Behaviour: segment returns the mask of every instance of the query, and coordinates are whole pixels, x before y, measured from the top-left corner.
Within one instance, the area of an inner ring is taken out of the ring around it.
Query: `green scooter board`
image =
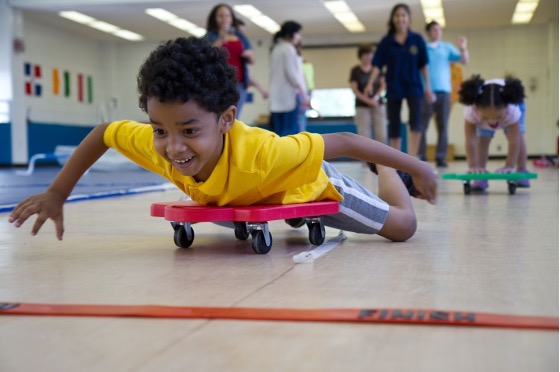
[[[471,181],[476,180],[506,180],[508,187],[509,194],[515,194],[517,187],[516,181],[524,179],[537,179],[537,173],[519,172],[515,172],[513,173],[449,173],[441,175],[443,179],[449,179],[462,180],[465,194],[470,194],[473,190],[471,186]]]

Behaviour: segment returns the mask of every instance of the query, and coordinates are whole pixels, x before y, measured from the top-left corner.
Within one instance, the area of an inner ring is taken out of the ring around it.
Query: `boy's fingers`
[[[58,240],[62,240],[64,231],[63,220],[63,219],[62,215],[54,219],[55,227],[56,231],[56,235],[58,239]]]
[[[36,220],[31,231],[32,236],[33,235],[36,235],[46,220],[46,217],[39,215]]]

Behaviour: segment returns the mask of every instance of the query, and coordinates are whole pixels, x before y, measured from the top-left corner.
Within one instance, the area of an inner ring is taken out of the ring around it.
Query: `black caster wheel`
[[[185,225],[175,222],[171,222],[172,226],[174,230],[174,242],[177,247],[184,248],[189,248],[192,244],[194,240],[194,230],[190,224]]]
[[[239,240],[247,240],[250,234],[246,222],[234,222],[234,229],[235,237]]]
[[[251,232],[252,236],[252,248],[255,253],[260,254],[267,254],[271,250],[272,242],[272,237],[269,231],[265,232],[261,230],[256,230]]]
[[[508,183],[508,190],[510,195],[512,195],[516,193],[516,191],[517,185],[515,183],[511,182],[512,183]]]
[[[464,194],[468,195],[469,194],[471,193],[471,187],[470,182],[469,184],[468,182],[463,184]]]
[[[324,243],[325,237],[325,229],[324,224],[320,221],[316,222],[310,222],[307,224],[309,231],[309,239],[310,243],[316,246],[318,246]]]

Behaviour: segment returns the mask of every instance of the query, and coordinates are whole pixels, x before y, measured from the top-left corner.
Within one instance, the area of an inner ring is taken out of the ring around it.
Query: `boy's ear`
[[[237,109],[235,105],[232,105],[229,107],[221,114],[220,119],[220,124],[219,122],[221,133],[225,133],[229,132],[236,118]]]

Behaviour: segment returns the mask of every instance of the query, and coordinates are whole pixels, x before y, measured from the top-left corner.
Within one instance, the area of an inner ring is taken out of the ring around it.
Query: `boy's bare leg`
[[[390,207],[388,216],[383,227],[378,234],[388,239],[395,241],[404,241],[413,236],[416,230],[417,224],[416,218],[411,198],[403,182],[397,173],[395,169],[382,166],[377,164],[378,180],[378,186],[379,190],[378,195],[381,199],[388,203]]]

